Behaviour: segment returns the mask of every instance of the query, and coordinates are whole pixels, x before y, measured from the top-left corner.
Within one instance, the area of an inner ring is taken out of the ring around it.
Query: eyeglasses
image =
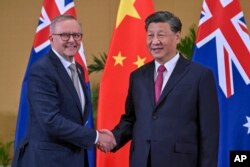
[[[74,40],[78,41],[82,39],[82,33],[61,33],[59,34],[52,34],[55,35],[59,35],[62,40],[64,41],[68,41],[70,38],[72,36]]]

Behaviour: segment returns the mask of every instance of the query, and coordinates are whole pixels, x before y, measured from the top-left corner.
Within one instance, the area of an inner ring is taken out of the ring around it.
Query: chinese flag
[[[118,11],[115,25],[111,42],[105,67],[102,77],[100,85],[99,99],[97,121],[97,129],[113,129],[115,125],[119,122],[121,116],[125,111],[125,100],[127,95],[129,76],[132,71],[138,68],[153,59],[149,54],[146,47],[146,41],[145,18],[154,11],[152,1],[150,0],[121,0]],[[103,153],[98,150],[97,153],[97,167],[129,167],[129,143],[115,153]]]

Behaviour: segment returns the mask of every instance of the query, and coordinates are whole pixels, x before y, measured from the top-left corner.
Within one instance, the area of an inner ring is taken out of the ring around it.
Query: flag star
[[[126,58],[127,57],[123,57],[121,54],[121,52],[119,52],[117,56],[113,56],[114,60],[115,58],[115,62],[114,66],[117,66],[115,65],[120,64],[122,66],[123,66],[123,62]]]
[[[247,135],[248,134],[250,133],[250,117],[246,116],[246,118],[248,122],[242,126],[249,128],[248,129]]]
[[[137,61],[132,64],[138,65],[137,66],[138,68],[145,64],[145,62],[146,58],[142,58],[139,56],[137,56]]]
[[[140,17],[137,11],[134,6],[135,0],[121,0],[117,16],[116,24],[116,28],[117,28],[125,17],[126,15],[136,18],[140,19]]]

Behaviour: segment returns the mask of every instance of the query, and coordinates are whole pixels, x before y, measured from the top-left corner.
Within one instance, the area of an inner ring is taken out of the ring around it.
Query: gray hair
[[[55,27],[58,22],[66,20],[73,20],[77,21],[79,25],[81,26],[81,23],[79,22],[78,21],[79,20],[75,19],[77,18],[71,15],[66,14],[64,15],[60,15],[54,18],[51,23],[50,27],[50,31],[51,35],[53,33],[55,33]]]

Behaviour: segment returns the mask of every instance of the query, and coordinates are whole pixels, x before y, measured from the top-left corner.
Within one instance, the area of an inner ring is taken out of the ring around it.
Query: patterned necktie
[[[69,68],[71,72],[71,78],[75,87],[76,90],[79,98],[81,102],[81,97],[79,84],[79,80],[78,75],[76,69],[76,65],[72,63],[69,67]]]
[[[162,86],[163,82],[163,74],[166,69],[164,65],[160,65],[158,68],[158,73],[157,77],[155,81],[155,102],[157,103],[160,97],[161,93]]]

